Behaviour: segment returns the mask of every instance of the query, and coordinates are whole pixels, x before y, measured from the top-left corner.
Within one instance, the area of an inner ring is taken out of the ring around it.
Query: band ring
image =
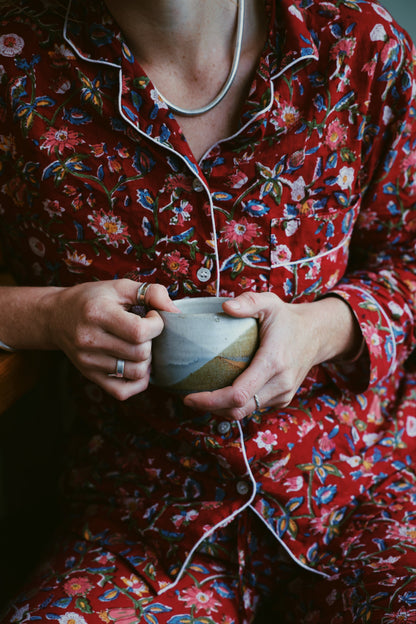
[[[125,360],[121,359],[117,359],[116,364],[116,366],[114,376],[118,378],[123,378],[124,376],[125,362]]]
[[[261,408],[259,399],[256,393],[253,397],[255,402],[256,408],[256,409],[258,412]]]
[[[146,307],[145,296],[148,289],[150,285],[149,283],[144,282],[139,285],[136,298],[137,300],[137,305]]]

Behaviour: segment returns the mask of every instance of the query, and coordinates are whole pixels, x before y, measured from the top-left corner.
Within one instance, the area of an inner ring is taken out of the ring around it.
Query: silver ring
[[[137,305],[142,306],[146,306],[145,297],[147,291],[150,285],[149,283],[144,282],[139,285],[137,292]]]
[[[255,402],[256,408],[256,409],[258,412],[261,408],[259,399],[256,393],[253,397]]]
[[[118,378],[123,378],[124,376],[125,360],[121,359],[117,359],[116,363],[116,367],[114,376]]]

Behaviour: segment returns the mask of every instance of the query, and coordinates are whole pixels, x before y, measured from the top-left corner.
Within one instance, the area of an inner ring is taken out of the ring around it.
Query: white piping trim
[[[331,578],[330,575],[310,567],[298,560],[285,543],[278,535],[274,530],[266,521],[264,517],[250,504],[250,509],[260,518],[273,535],[295,562],[297,564],[306,570],[322,576],[328,579]]]
[[[70,39],[67,34],[67,26],[72,0],[69,0],[63,28],[63,36],[65,40],[71,47],[79,57],[88,62],[110,66],[119,70],[119,84],[118,103],[119,113],[123,119],[133,127],[135,131],[139,132],[143,136],[159,146],[163,147],[180,158],[191,171],[194,176],[199,180],[207,193],[210,205],[210,210],[216,267],[216,295],[219,296],[220,290],[220,266],[218,246],[218,240],[215,221],[214,206],[210,191],[204,180],[198,175],[184,156],[172,148],[165,144],[158,141],[145,133],[132,122],[124,113],[122,109],[122,70],[121,65],[103,60],[92,59],[82,54]]]
[[[273,104],[274,94],[274,84],[270,81],[270,95],[271,95],[269,103],[265,107],[259,111],[251,118],[240,128],[233,134],[223,138],[219,140],[208,148],[198,162],[200,163],[204,160],[208,153],[212,150],[218,145],[220,145],[225,142],[233,139],[237,137],[261,115],[270,110]]]
[[[72,4],[72,0],[69,0],[65,17],[64,21],[63,32],[63,36],[64,40],[68,43],[79,57],[86,61],[97,64],[104,64],[115,68],[120,69],[120,65],[108,61],[97,59],[93,59],[83,55],[67,35],[67,25],[69,20],[69,16]]]
[[[336,246],[330,250],[323,252],[311,257],[306,256],[298,260],[292,261],[283,261],[280,263],[268,265],[263,265],[260,263],[254,264],[256,263],[246,262],[247,266],[264,271],[271,271],[272,269],[286,267],[303,263],[312,263],[332,253],[340,251],[338,250],[351,242],[350,236],[346,235],[342,241]],[[227,261],[228,263],[228,258],[220,265],[223,266]]]
[[[310,54],[311,55],[307,55],[299,57],[295,59],[287,65],[285,66],[278,72],[272,76],[271,75],[271,80],[273,80],[279,77],[287,70],[292,67],[299,62],[301,62],[306,59],[310,59],[319,60],[319,56],[318,55]]]
[[[269,268],[270,270],[276,268],[300,264],[301,263],[307,263],[314,262],[321,258],[336,252],[341,248],[350,243],[351,237],[347,234],[341,242],[336,246],[329,250],[322,252],[311,257],[306,256],[298,260],[292,261],[284,261],[280,263],[275,264],[271,264]]]
[[[194,553],[202,542],[219,528],[226,525],[241,512],[248,507],[250,507],[256,495],[257,485],[248,462],[241,423],[237,420],[237,426],[239,430],[241,449],[246,466],[247,472],[250,478],[253,487],[250,499],[220,522],[213,526],[200,537],[189,552],[174,581],[157,592],[157,595],[160,595],[176,586],[182,577]]]
[[[397,344],[393,328],[391,322],[389,318],[377,300],[367,291],[354,284],[345,283],[339,282],[334,288],[332,292],[338,293],[342,293],[344,289],[342,288],[344,285],[346,290],[356,290],[363,294],[367,298],[371,301],[380,312],[384,318],[386,323],[388,326],[392,339],[393,348],[393,352],[392,361],[387,376],[393,373],[395,369],[396,365],[397,351]],[[330,290],[328,294],[330,294]]]

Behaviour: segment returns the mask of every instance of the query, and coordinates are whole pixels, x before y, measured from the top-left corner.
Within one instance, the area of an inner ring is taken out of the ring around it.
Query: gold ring
[[[259,411],[261,408],[259,399],[256,393],[253,397],[255,402],[256,407],[256,411]]]
[[[145,297],[147,291],[150,285],[149,283],[144,282],[139,285],[139,287],[137,291],[137,305],[144,306],[146,306]]]

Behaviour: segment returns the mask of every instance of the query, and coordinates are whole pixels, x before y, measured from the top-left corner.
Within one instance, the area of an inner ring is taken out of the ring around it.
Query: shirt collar
[[[132,56],[117,24],[107,9],[104,0],[68,0],[67,12],[64,25],[64,37],[79,56],[92,62],[98,62],[120,67],[122,54],[127,58]],[[309,24],[310,18],[307,9],[311,4],[311,0],[305,0],[300,8],[291,0],[266,0],[267,11],[271,16],[268,37],[268,46],[271,53],[264,68],[272,79],[279,76],[286,70],[304,59],[313,58],[317,60],[319,56],[317,47],[315,42],[316,36]]]
[[[68,0],[67,10],[63,28],[63,36],[66,41],[80,57],[92,62],[103,63],[117,67],[121,66],[121,56],[124,43],[120,29],[108,10],[103,0]]]

